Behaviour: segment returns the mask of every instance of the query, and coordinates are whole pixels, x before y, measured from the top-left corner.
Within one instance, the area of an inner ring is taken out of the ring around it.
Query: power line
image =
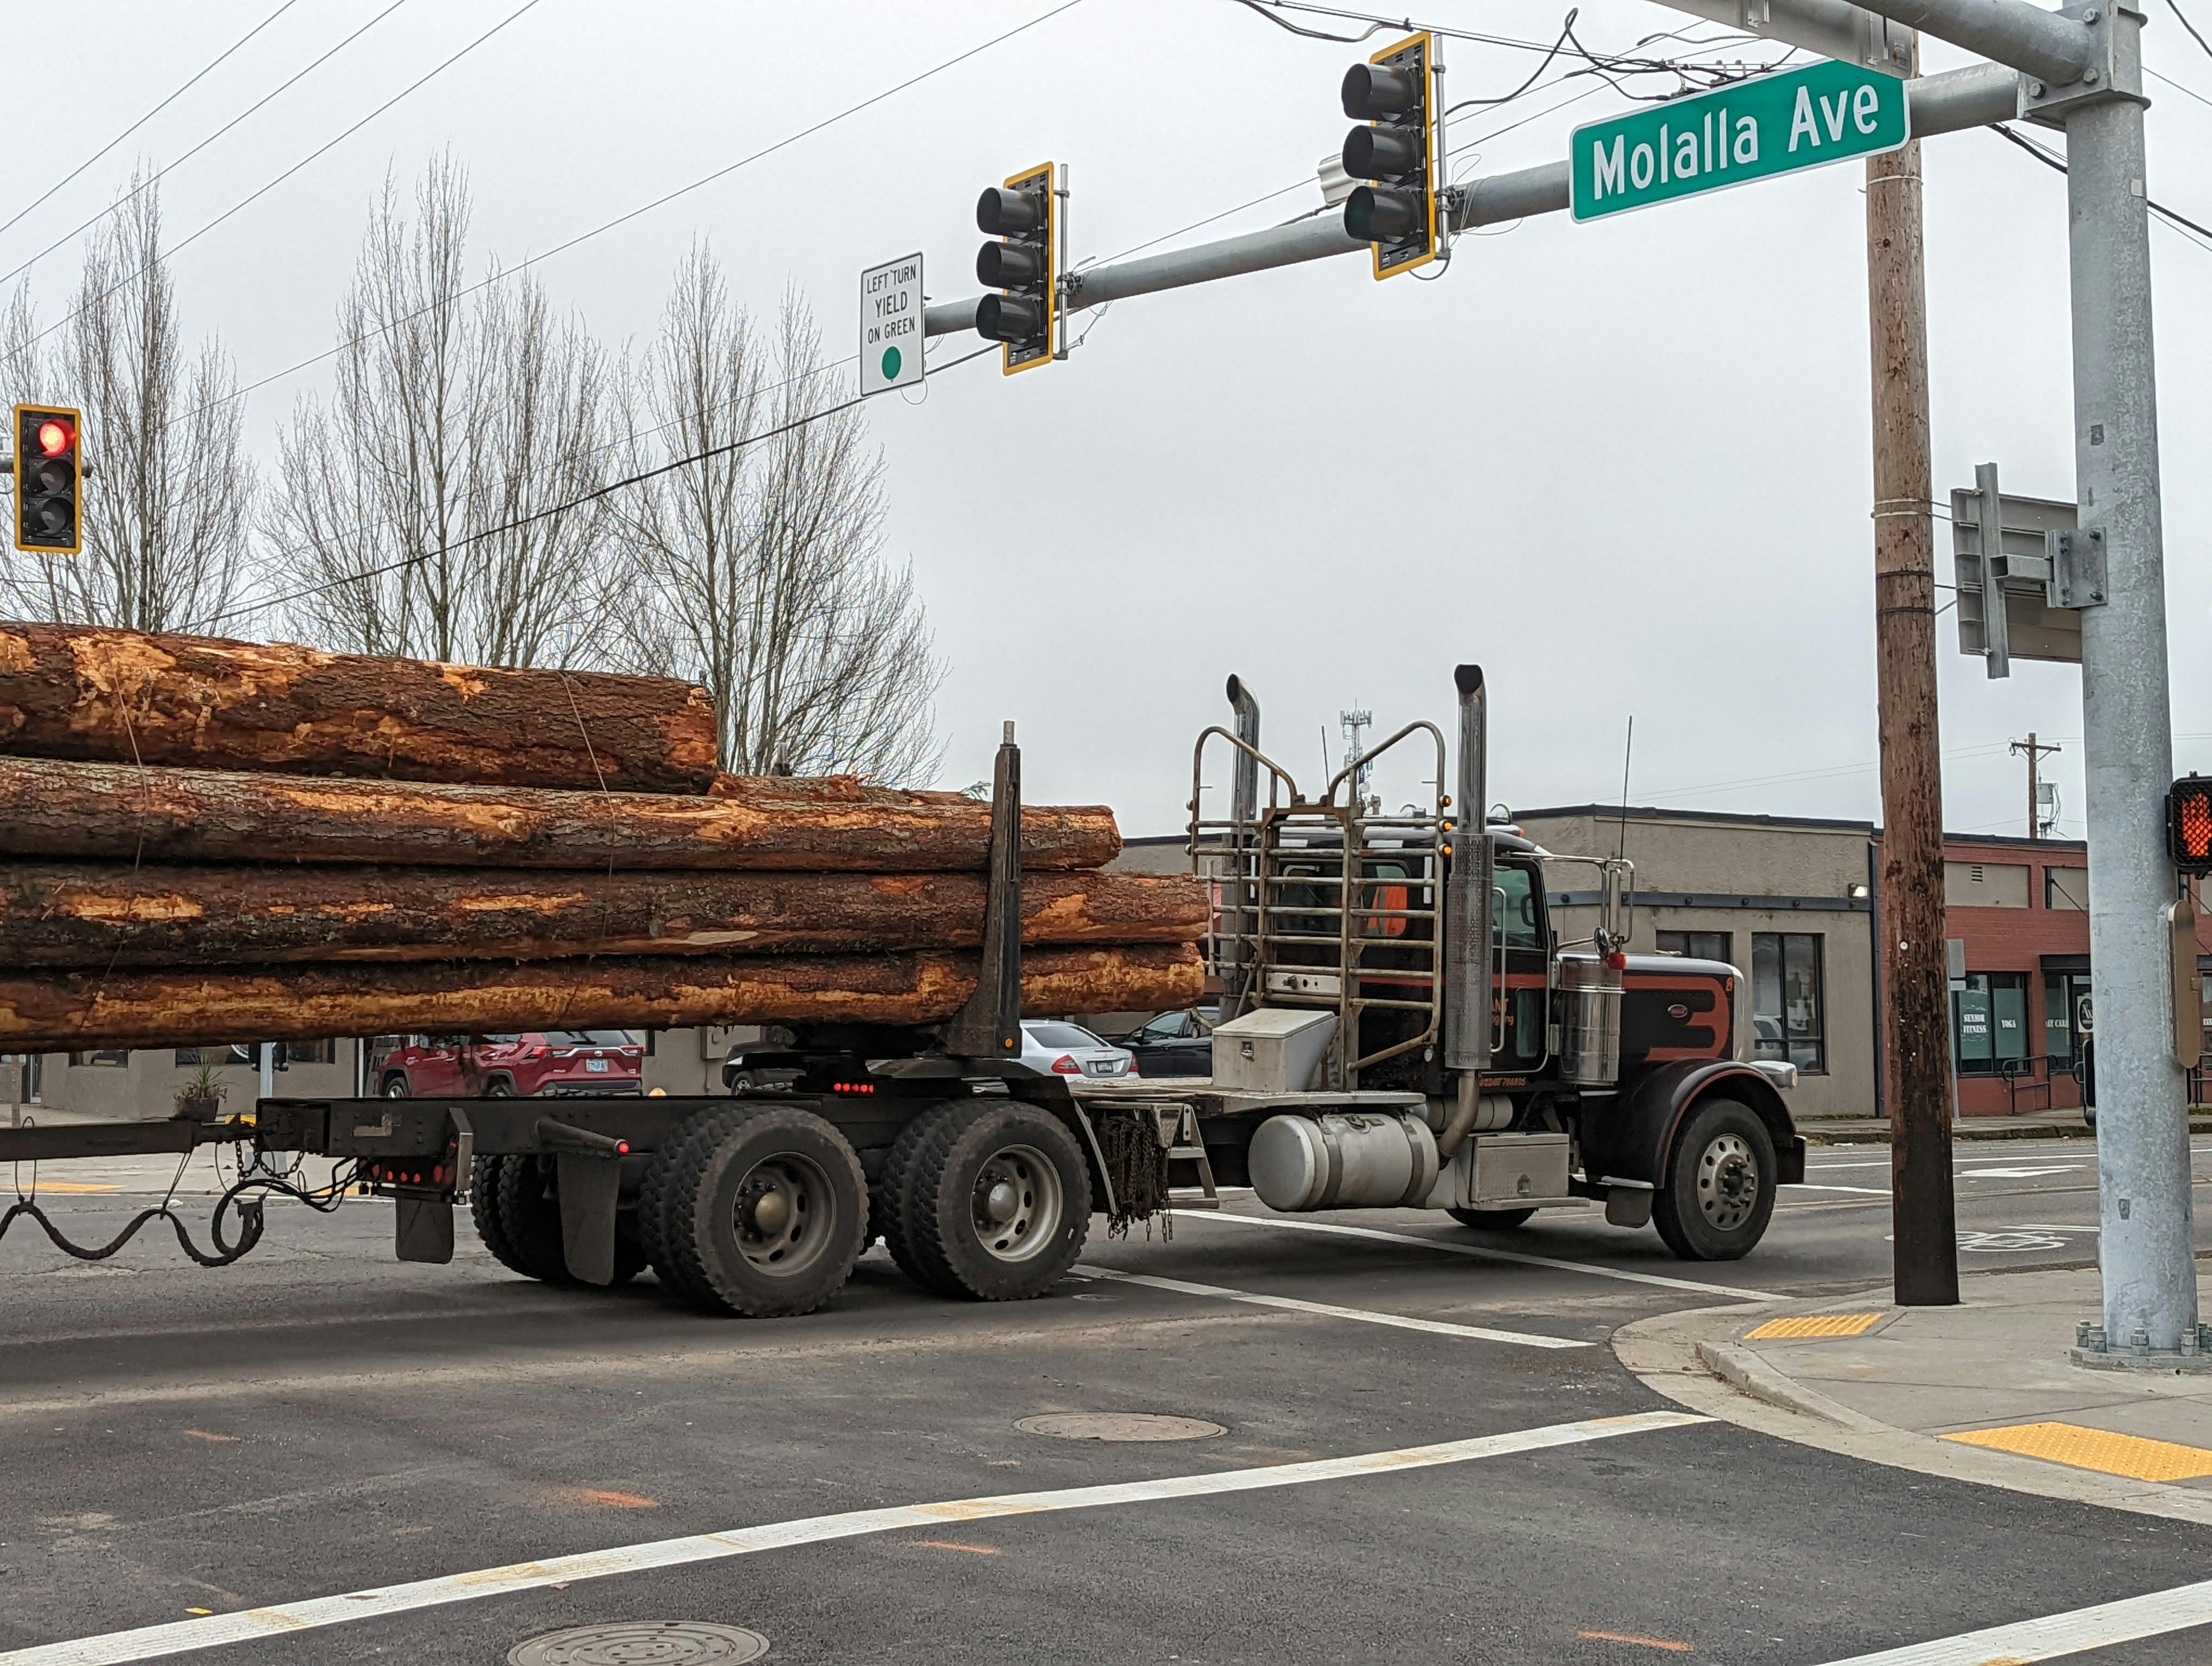
[[[871,395],[859,394],[772,429],[697,452],[604,484],[561,502],[476,532],[433,550],[427,550],[382,565],[283,594],[238,604],[210,615],[206,625],[264,609],[285,605],[312,596],[404,570],[438,555],[450,554],[482,541],[570,511],[628,488],[689,466],[787,435],[821,420],[858,407]],[[939,368],[940,373],[999,350],[993,342]]]
[[[1065,0],[1048,11],[726,166],[511,266],[507,266],[438,304],[449,303],[511,277],[788,147],[1024,33],[1080,4],[1083,0]],[[428,309],[404,316],[237,388],[228,395],[173,418],[166,428],[234,401],[424,315]]]
[[[365,23],[246,109],[143,181],[118,201],[85,221],[10,271],[0,276],[0,285],[9,282],[101,220],[115,213],[167,174],[229,131],[359,38],[407,2],[392,1]]]
[[[130,285],[289,179],[532,9],[541,0],[526,0],[520,7],[357,121],[219,215],[150,259],[138,270],[86,301],[32,337],[34,342],[64,327],[87,309]],[[393,0],[393,9],[405,0]]]
[[[0,225],[3,234],[70,184],[182,95],[297,3],[299,0],[283,0],[277,8],[137,120],[118,133],[30,204]]]
[[[2069,172],[2068,163],[2053,152],[2001,125],[1990,124],[1990,129],[2053,170],[2063,174]],[[2176,227],[2198,234],[2188,240],[2197,243],[2201,239],[2212,239],[2212,230],[2152,199],[2145,198],[2149,211],[2162,217]],[[2212,242],[2199,242],[2200,246],[2212,250]]]
[[[2188,33],[2206,52],[2209,56],[2212,56],[2212,43],[2208,43],[2204,35],[2200,33],[2174,0],[2167,0],[2168,8]]]
[[[2172,78],[2146,66],[2144,73],[2196,101],[2212,108],[2212,99]]]

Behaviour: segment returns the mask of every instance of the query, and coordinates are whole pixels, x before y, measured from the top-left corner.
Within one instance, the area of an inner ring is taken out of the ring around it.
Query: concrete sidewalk
[[[2092,1138],[2092,1131],[2079,1110],[2057,1110],[2010,1116],[1972,1116],[1953,1123],[1954,1141]],[[1889,1143],[1892,1126],[1886,1118],[1810,1118],[1798,1121],[1798,1130],[1811,1144]],[[2191,1134],[2212,1133],[2212,1110],[2191,1110]]]
[[[1616,1353],[1648,1385],[1687,1406],[1781,1438],[1911,1470],[2212,1524],[2212,1373],[2087,1371],[2069,1361],[2077,1320],[2096,1318],[2102,1304],[2098,1272],[2093,1268],[1982,1274],[1962,1280],[1962,1304],[1953,1308],[1894,1308],[1886,1286],[1846,1298],[1705,1310],[1667,1315],[1624,1328],[1613,1340]]]

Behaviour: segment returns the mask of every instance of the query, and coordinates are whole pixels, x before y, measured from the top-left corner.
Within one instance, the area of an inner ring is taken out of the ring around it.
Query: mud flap
[[[1610,1225],[1629,1228],[1640,1228],[1650,1223],[1656,1192],[1649,1186],[1611,1181],[1606,1193],[1606,1219]]]
[[[583,1282],[603,1287],[612,1283],[614,1274],[617,1216],[622,1164],[619,1158],[563,1150],[556,1153],[558,1199],[565,1264],[571,1275]]]
[[[395,1256],[399,1261],[441,1264],[448,1263],[453,1259],[455,1242],[454,1207],[452,1199],[442,1195],[411,1195],[402,1192],[395,1196]]]

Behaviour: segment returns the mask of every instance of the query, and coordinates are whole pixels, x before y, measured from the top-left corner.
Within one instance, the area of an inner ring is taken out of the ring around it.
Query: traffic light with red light
[[[979,282],[1002,293],[986,296],[977,304],[976,329],[985,337],[1004,343],[1003,374],[1012,374],[1052,360],[1058,316],[1059,217],[1054,164],[1047,162],[1007,179],[1002,187],[986,190],[977,202],[977,228],[998,240],[981,246],[975,263]]]
[[[1345,225],[1348,235],[1373,246],[1374,275],[1378,280],[1430,264],[1438,257],[1439,92],[1435,43],[1425,31],[1399,43],[1346,72],[1340,91],[1344,114],[1366,125],[1353,129],[1344,143],[1341,162],[1348,177],[1374,182],[1356,187],[1345,202]]]
[[[16,505],[16,547],[21,550],[75,554],[82,547],[78,502],[82,466],[82,413],[76,410],[20,405],[15,407],[15,485]]]
[[[2176,866],[2184,873],[2197,875],[2212,874],[2212,779],[2193,775],[2173,782],[2167,799],[2169,854]]]

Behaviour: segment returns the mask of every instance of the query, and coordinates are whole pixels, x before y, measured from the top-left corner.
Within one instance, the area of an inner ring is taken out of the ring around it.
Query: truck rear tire
[[[1083,1153],[1064,1123],[1047,1110],[1018,1101],[968,1102],[940,1106],[908,1127],[887,1167],[887,1237],[908,1274],[938,1294],[992,1301],[1024,1299],[1042,1295],[1060,1279],[1081,1252],[1090,1224],[1090,1177]]]
[[[810,1312],[830,1300],[846,1282],[861,1250],[866,1225],[867,1187],[858,1158],[842,1135],[822,1116],[797,1106],[753,1104],[740,1108],[685,1143],[663,1183],[665,1199],[660,1231],[680,1286],[703,1305],[750,1316],[781,1316]]]
[[[554,1285],[574,1282],[566,1267],[554,1166],[550,1161],[527,1155],[513,1155],[501,1159],[497,1183],[498,1218],[501,1231],[515,1258],[512,1264],[526,1275]]]
[[[1778,1192],[1778,1166],[1771,1137],[1757,1114],[1738,1100],[1714,1097],[1700,1101],[1690,1113],[1669,1155],[1662,1187],[1653,1200],[1653,1221],[1665,1243],[1679,1258],[1715,1262],[1741,1258],[1759,1243],[1768,1225]]]
[[[473,1225],[485,1248],[500,1264],[523,1276],[536,1276],[522,1263],[500,1219],[500,1186],[504,1168],[512,1158],[497,1155],[475,1158],[469,1194],[469,1206]]]
[[[1482,1209],[1449,1207],[1445,1211],[1453,1219],[1465,1226],[1491,1230],[1511,1230],[1522,1225],[1538,1212],[1533,1208]]]
[[[676,1128],[669,1140],[656,1152],[641,1180],[635,1213],[638,1238],[645,1257],[663,1285],[693,1304],[712,1309],[716,1304],[708,1292],[689,1282],[684,1265],[675,1253],[668,1232],[672,1177],[678,1171],[688,1148],[697,1141],[718,1140],[738,1117],[738,1107],[726,1107],[697,1113]]]

